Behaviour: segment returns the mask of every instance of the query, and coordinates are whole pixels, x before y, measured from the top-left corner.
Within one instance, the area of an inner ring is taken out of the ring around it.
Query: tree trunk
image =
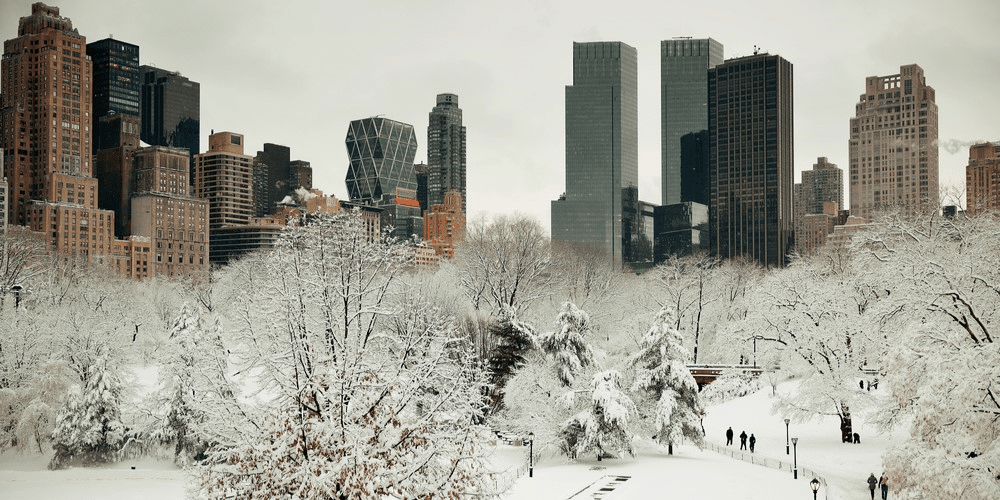
[[[842,442],[847,443],[853,443],[853,435],[851,415],[848,406],[842,405],[839,417],[840,419],[840,427],[842,435]]]

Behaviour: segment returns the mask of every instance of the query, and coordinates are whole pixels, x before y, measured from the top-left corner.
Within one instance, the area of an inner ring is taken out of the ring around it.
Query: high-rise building
[[[721,258],[748,257],[768,266],[785,266],[793,236],[793,107],[792,64],[779,56],[766,54],[748,56],[729,60],[709,70],[708,90],[710,166],[710,243],[713,254]]]
[[[802,187],[801,191],[804,213],[809,214],[821,214],[825,213],[826,202],[835,202],[838,210],[844,207],[844,199],[843,170],[828,161],[827,157],[819,157],[811,170],[802,170]]]
[[[257,188],[259,200],[257,214],[258,218],[269,215],[277,209],[277,205],[296,190],[302,188],[308,190],[312,188],[312,170],[309,162],[301,160],[291,160],[290,147],[269,143],[265,143],[255,158],[261,165],[263,184]]]
[[[244,154],[244,138],[242,134],[227,132],[219,132],[209,135],[209,151],[194,156],[195,174],[193,185],[195,196],[207,200],[209,205],[208,218],[210,231],[230,225],[246,225],[254,215],[254,194],[253,190],[255,163],[254,157]]]
[[[187,149],[192,158],[200,152],[200,84],[192,81],[177,72],[168,71],[143,64],[139,70],[141,77],[141,139],[148,144]],[[191,176],[193,180],[194,176],[192,163]]]
[[[289,169],[287,181],[290,191],[295,191],[301,189],[308,191],[312,189],[313,172],[310,162],[303,160],[293,160],[289,162]]]
[[[413,165],[417,143],[412,125],[381,117],[374,117],[351,121],[345,141],[350,163],[346,177],[346,183],[351,202],[383,209],[381,225],[394,227],[394,236],[401,241],[410,240],[413,235],[421,236],[423,232],[423,219],[416,192],[416,181]]]
[[[438,257],[449,259],[453,258],[456,245],[461,239],[465,228],[465,216],[462,210],[461,195],[457,190],[452,190],[447,193],[444,204],[435,205],[424,215],[424,230],[423,237],[428,247],[433,249]]]
[[[73,28],[71,20],[60,16],[59,9],[37,2],[32,5],[30,16],[19,18],[18,37],[5,41],[0,71],[0,148],[3,152],[8,186],[8,219],[10,223],[28,227],[34,232],[44,234],[50,245],[64,255],[76,255],[87,259],[112,253],[114,212],[98,209],[98,181],[94,178],[91,161],[92,143],[92,67],[86,52],[86,38]]]
[[[209,269],[209,238],[208,209],[210,200],[196,198],[190,194],[189,169],[190,159],[186,149],[151,146],[134,151],[133,190],[130,202],[130,235],[148,238],[153,255],[148,261],[153,276],[192,277],[205,275]]]
[[[428,211],[431,207],[429,203],[428,184],[429,170],[427,165],[423,163],[414,164],[414,173],[417,186],[416,190],[418,202],[421,208],[422,212]]]
[[[551,204],[552,240],[570,242],[604,251],[616,263],[621,264],[631,259],[623,250],[634,235],[625,233],[624,214],[633,214],[636,220],[639,216],[639,206],[624,206],[626,201],[638,203],[638,196],[629,196],[627,191],[638,189],[638,144],[637,55],[635,48],[621,42],[573,43],[573,84],[565,88],[566,112],[566,191]]]
[[[915,64],[901,66],[898,75],[866,77],[866,87],[856,106],[856,115],[850,121],[849,162],[851,215],[870,219],[876,211],[890,207],[899,207],[909,210],[936,210],[938,206],[938,114],[934,89],[926,84],[923,69]]]
[[[712,39],[675,38],[661,41],[661,134],[662,204],[667,205],[682,202],[706,203],[704,189],[707,184],[707,165],[697,156],[685,156],[683,139],[696,140],[698,136],[689,136],[704,131],[705,147],[707,143],[708,116],[707,112],[708,90],[708,70],[723,62],[723,45]],[[695,179],[704,179],[701,186],[696,185]]]
[[[462,124],[462,111],[458,104],[458,95],[446,93],[437,95],[436,105],[429,114],[429,122],[427,131],[428,171],[428,205],[439,205],[445,203],[444,199],[449,191],[456,190],[461,196],[463,214],[466,209],[466,129]]]
[[[87,44],[86,51],[92,62],[93,74],[93,103],[92,128],[94,135],[92,148],[94,155],[101,149],[115,148],[122,145],[114,140],[121,137],[120,131],[115,128],[137,124],[140,110],[139,46],[110,38]],[[134,117],[136,122],[107,119],[119,115]]]
[[[969,150],[969,162],[966,168],[966,211],[969,216],[974,216],[977,212],[984,211],[1000,212],[1000,142],[988,142],[971,146]]]

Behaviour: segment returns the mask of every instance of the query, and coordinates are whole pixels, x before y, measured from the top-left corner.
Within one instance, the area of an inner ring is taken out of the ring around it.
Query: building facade
[[[141,100],[139,66],[139,46],[110,38],[97,41],[87,44],[87,55],[92,59],[93,79],[92,128],[94,135],[92,149],[94,154],[103,149],[118,147],[122,145],[115,139],[120,137],[120,130],[123,126],[133,128],[138,122]],[[136,121],[109,120],[108,118],[121,115],[135,118]],[[138,137],[138,131],[129,130]]]
[[[901,66],[898,74],[886,76],[873,76],[866,78],[865,90],[856,106],[856,114],[850,121],[849,164],[850,186],[850,210],[852,215],[869,219],[879,210],[891,207],[920,211],[937,210],[939,193],[938,134],[938,113],[934,89],[926,84],[923,68],[915,64]]]
[[[428,206],[444,204],[447,193],[453,189],[461,195],[463,214],[466,209],[466,129],[463,125],[462,109],[458,105],[458,95],[446,93],[436,95],[436,105],[429,114],[429,122],[427,131],[428,171]]]
[[[706,204],[708,166],[698,156],[684,155],[685,150],[684,139],[694,140],[702,136],[707,151],[708,116],[707,112],[708,90],[708,70],[724,61],[724,49],[722,44],[710,38],[704,39],[677,38],[661,41],[660,53],[661,57],[661,184],[663,205],[690,201]],[[705,179],[699,187],[696,179]],[[692,152],[690,148],[697,145],[688,144],[688,153]],[[689,134],[696,134],[693,139]]]
[[[417,143],[412,125],[380,117],[373,117],[351,121],[345,141],[350,162],[346,178],[347,188],[351,202],[379,206],[392,202],[397,187],[416,191],[416,183],[413,168],[413,161],[417,148]]]
[[[453,258],[456,245],[462,239],[466,221],[461,201],[461,194],[456,190],[452,190],[447,193],[444,203],[433,206],[424,216],[424,227],[423,238],[426,243],[427,247],[431,248],[438,257],[448,259]]]
[[[969,216],[974,216],[978,212],[987,211],[996,212],[1000,211],[1000,142],[988,142],[971,146],[969,150],[969,162],[966,168],[966,211]]]
[[[242,134],[227,132],[218,132],[209,136],[209,151],[194,156],[195,173],[193,182],[195,196],[208,201],[208,220],[210,232],[228,225],[245,225],[255,216],[254,191],[255,158],[244,154],[244,138]]]
[[[793,119],[792,64],[779,56],[766,54],[753,55],[729,60],[709,70],[708,89],[710,168],[710,244],[714,255],[721,258],[749,257],[767,266],[785,266],[793,239]]]
[[[182,76],[179,72],[169,71],[146,65],[140,66],[141,92],[140,112],[141,116],[141,139],[148,144],[187,149],[192,157],[200,152],[200,84]],[[190,176],[194,177],[192,163]]]
[[[566,188],[564,194],[551,203],[551,234],[553,240],[576,243],[605,252],[612,261],[620,265],[630,260],[623,250],[634,235],[625,233],[624,215],[639,213],[638,206],[624,206],[627,200],[638,202],[638,197],[628,196],[628,191],[638,187],[638,142],[637,53],[634,48],[621,42],[573,43],[573,84],[565,88],[566,112]]]
[[[70,19],[60,16],[59,8],[39,3],[32,4],[31,15],[20,18],[17,37],[4,42],[4,52],[0,66],[0,140],[8,186],[8,222],[45,235],[51,247],[63,254],[91,259],[110,255],[113,236],[114,212],[98,209],[97,181],[93,176],[92,157],[92,66],[86,52],[86,39],[73,27]]]
[[[819,157],[811,170],[805,170],[801,172],[802,186],[803,208],[806,214],[820,214],[825,213],[827,201],[836,203],[837,210],[844,207],[844,195],[843,172],[836,164],[830,163],[826,157]]]

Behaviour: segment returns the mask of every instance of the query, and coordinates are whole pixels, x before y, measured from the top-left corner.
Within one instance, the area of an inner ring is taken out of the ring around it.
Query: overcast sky
[[[551,203],[565,188],[564,88],[572,82],[572,42],[622,41],[638,49],[640,199],[660,204],[659,41],[677,36],[712,37],[724,45],[726,58],[751,55],[756,45],[793,63],[796,179],[822,155],[847,171],[849,119],[868,76],[897,74],[902,64],[922,65],[939,107],[941,183],[963,185],[969,143],[1000,140],[1000,7],[995,0],[840,0],[820,1],[510,0],[506,1],[384,0],[346,1],[248,0],[52,0],[89,42],[111,37],[140,46],[140,63],[177,71],[201,84],[202,152],[211,130],[243,133],[251,156],[267,141],[291,147],[292,158],[312,162],[315,187],[343,199],[348,161],[344,141],[349,120],[380,115],[414,125],[419,144],[416,161],[426,161],[427,118],[438,93],[457,93],[468,135],[468,207],[471,216],[519,211],[536,217],[549,228]],[[29,0],[0,0],[0,34],[5,41],[16,36],[18,18],[31,14]]]

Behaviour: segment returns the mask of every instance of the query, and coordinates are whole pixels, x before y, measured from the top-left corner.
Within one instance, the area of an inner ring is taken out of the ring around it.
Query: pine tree
[[[590,331],[590,321],[589,316],[585,311],[578,309],[572,302],[564,302],[555,324],[559,330],[542,335],[539,340],[542,349],[554,360],[558,378],[564,386],[571,387],[582,369],[593,363],[593,352],[590,344],[585,341],[584,335]]]
[[[631,434],[629,430],[629,418],[636,413],[635,405],[626,393],[621,390],[621,374],[615,370],[608,370],[595,375],[591,381],[592,395],[591,409],[579,413],[563,424],[562,435],[565,442],[564,449],[569,451],[572,458],[590,452],[596,452],[598,459],[610,456],[619,456],[623,452],[634,454],[631,442]]]
[[[490,380],[492,385],[491,400],[491,408],[495,411],[502,407],[503,393],[503,388],[516,371],[524,366],[526,362],[526,354],[538,346],[533,326],[519,321],[513,309],[506,308],[500,319],[489,328],[490,335],[495,341],[495,345],[491,351],[487,364],[491,376]]]
[[[649,330],[642,338],[640,350],[630,360],[630,364],[637,371],[631,389],[643,395],[645,401],[652,404],[653,418],[657,442],[667,444],[672,452],[672,446],[684,437],[692,440],[700,446],[704,437],[700,420],[705,411],[699,399],[697,384],[686,365],[689,358],[688,350],[682,345],[683,339],[674,327],[676,319],[671,308],[664,307],[657,314]]]
[[[49,469],[57,469],[76,464],[89,465],[114,461],[125,441],[126,428],[121,421],[120,410],[123,387],[117,374],[108,369],[106,358],[98,357],[88,370],[88,376],[81,393],[72,392],[65,405],[57,417],[52,439],[56,452],[49,464]]]

